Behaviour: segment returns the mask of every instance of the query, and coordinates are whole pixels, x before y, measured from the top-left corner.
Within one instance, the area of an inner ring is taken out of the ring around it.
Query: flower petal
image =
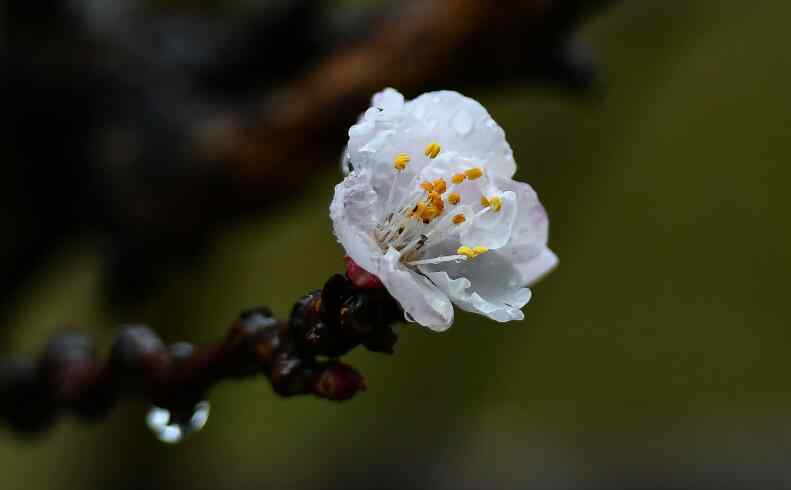
[[[380,262],[376,273],[389,292],[401,305],[405,312],[407,320],[416,322],[435,331],[443,331],[450,327],[453,321],[454,315],[452,304],[446,294],[445,294],[427,279],[412,271],[404,268],[400,261],[400,253],[391,247]]]
[[[521,259],[513,256],[509,259],[513,260],[514,267],[519,271],[522,279],[522,284],[529,286],[533,285],[555,268],[558,264],[559,260],[555,253],[545,246],[537,255],[531,253],[529,257],[525,259]]]
[[[488,174],[510,178],[517,171],[512,150],[506,140],[504,131],[494,120],[480,103],[455,91],[438,91],[424,94],[406,103],[403,109],[413,115],[434,132],[436,141],[445,147],[478,162],[478,165],[485,166]]]
[[[500,194],[501,206],[499,212],[490,207],[482,214],[472,219],[470,225],[464,229],[461,235],[461,240],[464,245],[473,246],[483,246],[493,250],[503,247],[511,240],[512,232],[518,211],[517,206],[517,197],[515,193],[508,191]]]
[[[372,99],[372,105],[386,113],[401,111],[405,101],[403,95],[393,88],[387,88],[382,91],[374,95]]]
[[[458,263],[448,263],[421,267],[421,269],[432,282],[450,297],[451,301],[463,310],[481,314],[499,322],[505,322],[524,319],[524,315],[521,310],[531,299],[530,289],[520,287],[521,279],[520,273],[507,259],[496,252],[489,252],[469,261]]]
[[[452,91],[431,92],[405,103],[402,95],[393,89],[386,89],[373,97],[372,106],[349,131],[350,136],[348,149],[354,168],[369,167],[375,175],[384,172],[392,166],[392,158],[399,153],[406,153],[414,157],[421,156],[426,145],[433,142],[439,143],[443,151],[452,151],[478,166],[483,166],[488,174],[511,178],[515,172],[516,166],[512,151],[506,140],[504,131],[491,117],[483,106],[474,100]],[[419,171],[428,164],[425,158],[415,158],[411,164]],[[375,155],[363,154],[374,147],[378,150]]]
[[[517,181],[495,177],[492,181],[497,188],[515,193],[518,212],[514,226],[510,245],[530,243],[546,246],[549,233],[549,222],[547,214],[536,193],[530,185]]]
[[[500,188],[507,189],[516,193],[518,213],[509,243],[498,252],[509,259],[520,272],[523,286],[533,284],[558,265],[558,258],[547,246],[549,230],[549,222],[546,211],[540,202],[537,194],[528,184],[507,179],[495,178],[494,183]]]
[[[376,209],[378,199],[376,193],[371,189],[369,176],[364,172],[353,172],[335,187],[335,193],[330,208],[330,213],[336,237],[348,255],[361,267],[370,271],[374,269],[375,265],[374,257],[383,253],[373,239],[373,232],[376,226]]]

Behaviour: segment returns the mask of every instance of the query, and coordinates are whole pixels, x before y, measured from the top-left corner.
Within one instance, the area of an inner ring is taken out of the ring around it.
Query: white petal
[[[434,139],[444,147],[476,161],[478,166],[484,166],[488,173],[508,178],[512,177],[516,170],[512,149],[506,140],[504,131],[492,118],[483,106],[476,101],[454,91],[439,91],[424,94],[405,104],[404,110],[417,118],[435,134]]]
[[[469,226],[465,228],[461,235],[461,240],[464,245],[473,246],[483,246],[493,250],[503,247],[510,241],[514,224],[518,214],[516,194],[510,191],[500,194],[502,205],[500,211],[496,211],[492,208],[471,220]]]
[[[499,322],[524,319],[524,315],[521,309],[531,300],[531,290],[521,287],[521,277],[519,271],[505,258],[494,252],[489,252],[469,261],[458,264],[451,263],[432,266],[422,266],[421,270],[441,289],[450,297],[452,302],[464,310],[481,314]]]
[[[525,183],[496,177],[492,180],[498,188],[516,193],[516,204],[518,211],[514,225],[510,245],[521,244],[531,244],[539,246],[538,250],[546,246],[549,233],[549,222],[547,214],[536,193],[531,186]]]
[[[392,167],[392,157],[398,153],[406,153],[414,158],[410,165],[419,171],[430,163],[423,155],[426,144],[438,142],[444,151],[453,151],[473,165],[483,167],[488,174],[511,178],[516,168],[512,151],[505,138],[505,133],[479,103],[456,92],[444,91],[427,93],[411,101],[404,103],[402,95],[392,89],[387,89],[373,97],[373,107],[369,108],[358,123],[350,130],[349,151],[354,168],[369,167],[376,175]],[[363,148],[371,148],[370,144],[373,139],[379,151],[373,160],[359,154]],[[384,130],[391,132],[385,138],[381,134]]]
[[[558,257],[546,246],[549,232],[549,222],[547,214],[539,200],[537,194],[528,184],[495,177],[494,181],[498,187],[516,192],[518,213],[509,243],[498,252],[502,255],[506,256],[520,272],[524,286],[533,284],[558,265]]]
[[[450,327],[454,317],[452,304],[446,294],[425,278],[414,272],[405,268],[399,261],[400,255],[395,249],[391,248],[379,263],[379,266],[375,273],[385,286],[390,294],[398,301],[405,311],[408,320],[414,321],[435,331],[443,331]]]
[[[514,266],[519,272],[521,276],[523,285],[529,286],[536,283],[556,267],[559,261],[555,253],[548,248],[545,248],[536,255],[532,255],[526,260],[515,261]]]
[[[372,271],[376,265],[376,256],[382,256],[382,251],[373,239],[373,234],[376,224],[376,210],[378,206],[378,197],[370,187],[370,177],[364,172],[353,172],[335,187],[335,193],[330,208],[330,213],[336,237],[349,256],[359,265],[368,271]]]
[[[393,88],[387,88],[380,92],[374,95],[372,101],[372,105],[380,109],[385,112],[396,112],[401,110],[404,104],[404,96]]]

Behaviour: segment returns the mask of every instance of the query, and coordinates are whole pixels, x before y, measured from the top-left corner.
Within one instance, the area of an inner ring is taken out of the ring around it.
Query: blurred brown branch
[[[588,50],[573,34],[581,19],[609,1],[553,0],[417,0],[388,3],[383,10],[340,24],[333,21],[323,1],[291,0],[235,23],[202,16],[140,13],[135,0],[119,3],[122,12],[103,20],[97,13],[73,12],[77,3],[48,0],[52,7],[43,13],[20,0],[11,0],[8,9],[13,20],[4,34],[2,92],[13,132],[6,145],[13,164],[3,205],[18,232],[5,254],[0,290],[7,299],[58,239],[82,229],[97,230],[107,237],[107,293],[114,303],[136,302],[155,291],[157,280],[175,267],[192,264],[219,226],[244,214],[261,212],[283,195],[294,196],[318,169],[337,164],[349,128],[375,91],[391,85],[410,96],[429,89],[481,86],[491,89],[513,82],[536,81],[582,92],[595,84],[598,72]]]
[[[456,88],[478,83],[490,86],[542,76],[574,89],[588,88],[596,78],[595,66],[582,47],[571,35],[576,24],[598,2],[560,1],[431,0],[403,2],[380,18],[369,34],[355,43],[338,46],[301,76],[289,81],[254,104],[250,111],[223,114],[206,122],[196,134],[198,154],[216,158],[222,162],[222,172],[232,176],[229,195],[237,196],[248,203],[265,202],[269,194],[260,192],[262,187],[282,188],[283,181],[293,185],[318,165],[337,163],[346,135],[345,131],[368,105],[371,95],[387,86],[392,86],[410,95],[433,88]]]

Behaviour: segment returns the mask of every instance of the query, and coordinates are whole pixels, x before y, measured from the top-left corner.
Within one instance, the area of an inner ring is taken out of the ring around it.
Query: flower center
[[[384,221],[378,224],[374,236],[381,249],[386,252],[391,246],[401,253],[401,262],[409,266],[469,260],[489,251],[486,247],[462,245],[457,249],[456,254],[436,257],[426,257],[425,252],[431,244],[437,244],[458,233],[461,225],[490,211],[498,213],[503,205],[500,196],[488,197],[481,197],[479,210],[469,217],[462,212],[450,212],[462,202],[461,194],[455,191],[456,187],[484,176],[484,171],[479,167],[472,167],[460,172],[447,176],[450,183],[442,178],[432,181],[420,181],[419,176],[415,175],[400,199],[396,199],[396,190],[402,175],[412,160],[411,156],[405,153],[398,153],[393,160],[393,168],[395,172],[385,208],[387,212]],[[441,146],[435,142],[426,146],[424,153],[428,159],[435,159],[441,152]],[[470,210],[475,203],[469,203]]]

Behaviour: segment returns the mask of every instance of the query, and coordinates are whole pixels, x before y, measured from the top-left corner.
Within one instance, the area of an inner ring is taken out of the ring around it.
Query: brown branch
[[[275,392],[284,397],[307,394],[330,400],[347,400],[366,387],[363,377],[352,367],[336,359],[360,344],[375,352],[392,353],[397,338],[389,325],[403,318],[402,310],[384,289],[359,289],[343,276],[335,275],[325,285],[323,289],[309,294],[296,303],[287,322],[276,320],[267,308],[259,308],[243,312],[223,341],[216,345],[198,348],[182,341],[167,347],[151,329],[143,326],[125,326],[116,337],[108,359],[103,362],[97,359],[95,347],[87,337],[75,330],[65,330],[52,338],[37,361],[26,357],[7,360],[0,365],[0,418],[5,419],[13,429],[24,432],[39,431],[49,426],[59,412],[67,411],[87,419],[94,419],[107,414],[117,401],[124,398],[136,398],[177,413],[189,412],[199,402],[205,399],[211,387],[226,380],[250,377],[262,373],[268,378]]]
[[[229,176],[231,202],[244,201],[244,207],[269,200],[266,193],[259,192],[262,186],[272,188],[272,183],[295,184],[319,164],[337,161],[348,128],[366,107],[372,94],[389,85],[411,95],[432,88],[456,88],[478,82],[492,83],[519,80],[536,74],[558,79],[564,71],[569,84],[588,85],[595,77],[595,67],[589,59],[579,55],[578,44],[569,41],[573,29],[582,16],[604,1],[446,0],[399,2],[399,10],[383,17],[369,35],[354,44],[341,46],[298,78],[263,98],[249,113],[222,113],[199,124],[195,134],[195,152],[197,156],[222,162],[221,174]]]

